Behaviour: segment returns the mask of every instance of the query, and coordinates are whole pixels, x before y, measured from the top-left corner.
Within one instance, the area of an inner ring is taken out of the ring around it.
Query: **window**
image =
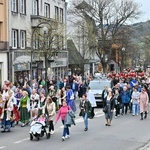
[[[12,48],[15,49],[17,48],[18,42],[18,30],[12,30]]]
[[[50,18],[50,5],[46,3],[44,5],[44,16],[48,18]]]
[[[58,22],[59,18],[59,10],[57,6],[55,6],[55,20],[57,20]]]
[[[0,4],[3,4],[3,0],[0,0]]]
[[[26,0],[20,0],[20,12],[21,14],[25,14],[26,12]]]
[[[38,15],[38,1],[37,0],[33,0],[33,9],[32,7],[33,11],[33,15]]]
[[[60,22],[63,23],[63,10],[64,9],[60,8]]]
[[[12,10],[13,12],[17,12],[18,11],[17,7],[18,5],[17,0],[12,0]]]
[[[25,49],[25,45],[26,37],[26,31],[20,31],[20,45],[21,49]]]

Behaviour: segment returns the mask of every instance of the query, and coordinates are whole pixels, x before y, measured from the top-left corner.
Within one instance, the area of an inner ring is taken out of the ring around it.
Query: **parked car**
[[[109,80],[105,78],[103,79],[95,79],[90,81],[89,86],[92,93],[94,93],[95,98],[97,105],[102,105],[103,101],[102,100],[102,91],[103,91],[105,86],[108,86],[106,87],[111,88],[111,80]]]

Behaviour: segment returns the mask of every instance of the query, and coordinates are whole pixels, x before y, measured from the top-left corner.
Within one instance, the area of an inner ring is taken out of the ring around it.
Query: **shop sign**
[[[51,63],[51,67],[63,67],[67,65],[67,64],[66,60],[55,60],[55,61]]]
[[[14,71],[21,71],[26,70],[30,70],[30,63],[18,63],[20,64],[15,64],[14,67]]]
[[[38,64],[36,63],[32,63],[32,68],[37,68],[38,66]]]

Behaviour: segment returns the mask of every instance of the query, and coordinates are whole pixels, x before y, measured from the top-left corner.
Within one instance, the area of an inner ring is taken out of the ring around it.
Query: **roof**
[[[84,62],[84,60],[80,53],[78,51],[73,41],[74,40],[69,39],[71,40],[67,40],[67,44],[68,54],[69,65],[72,64],[78,64],[76,65],[80,64],[83,64]]]

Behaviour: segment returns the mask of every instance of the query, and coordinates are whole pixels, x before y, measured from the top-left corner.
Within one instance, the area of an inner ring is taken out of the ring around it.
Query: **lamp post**
[[[123,54],[124,52],[125,54],[123,57],[123,65],[126,69],[126,56],[125,47],[123,47],[122,50]],[[125,57],[125,61],[124,59]]]
[[[31,84],[30,86],[32,85],[33,73],[32,71],[33,67],[32,69],[33,61],[33,53],[35,52],[39,54],[39,57],[44,57],[45,65],[45,89],[47,94],[47,76],[48,62],[48,58],[52,57],[52,52],[53,54],[52,48],[51,48],[53,39],[52,36],[52,27],[50,23],[46,22],[42,22],[40,23],[32,30],[31,41],[31,65],[30,70],[31,68],[30,75]],[[34,42],[35,44],[35,45],[33,44]],[[38,46],[37,44],[38,41]]]

